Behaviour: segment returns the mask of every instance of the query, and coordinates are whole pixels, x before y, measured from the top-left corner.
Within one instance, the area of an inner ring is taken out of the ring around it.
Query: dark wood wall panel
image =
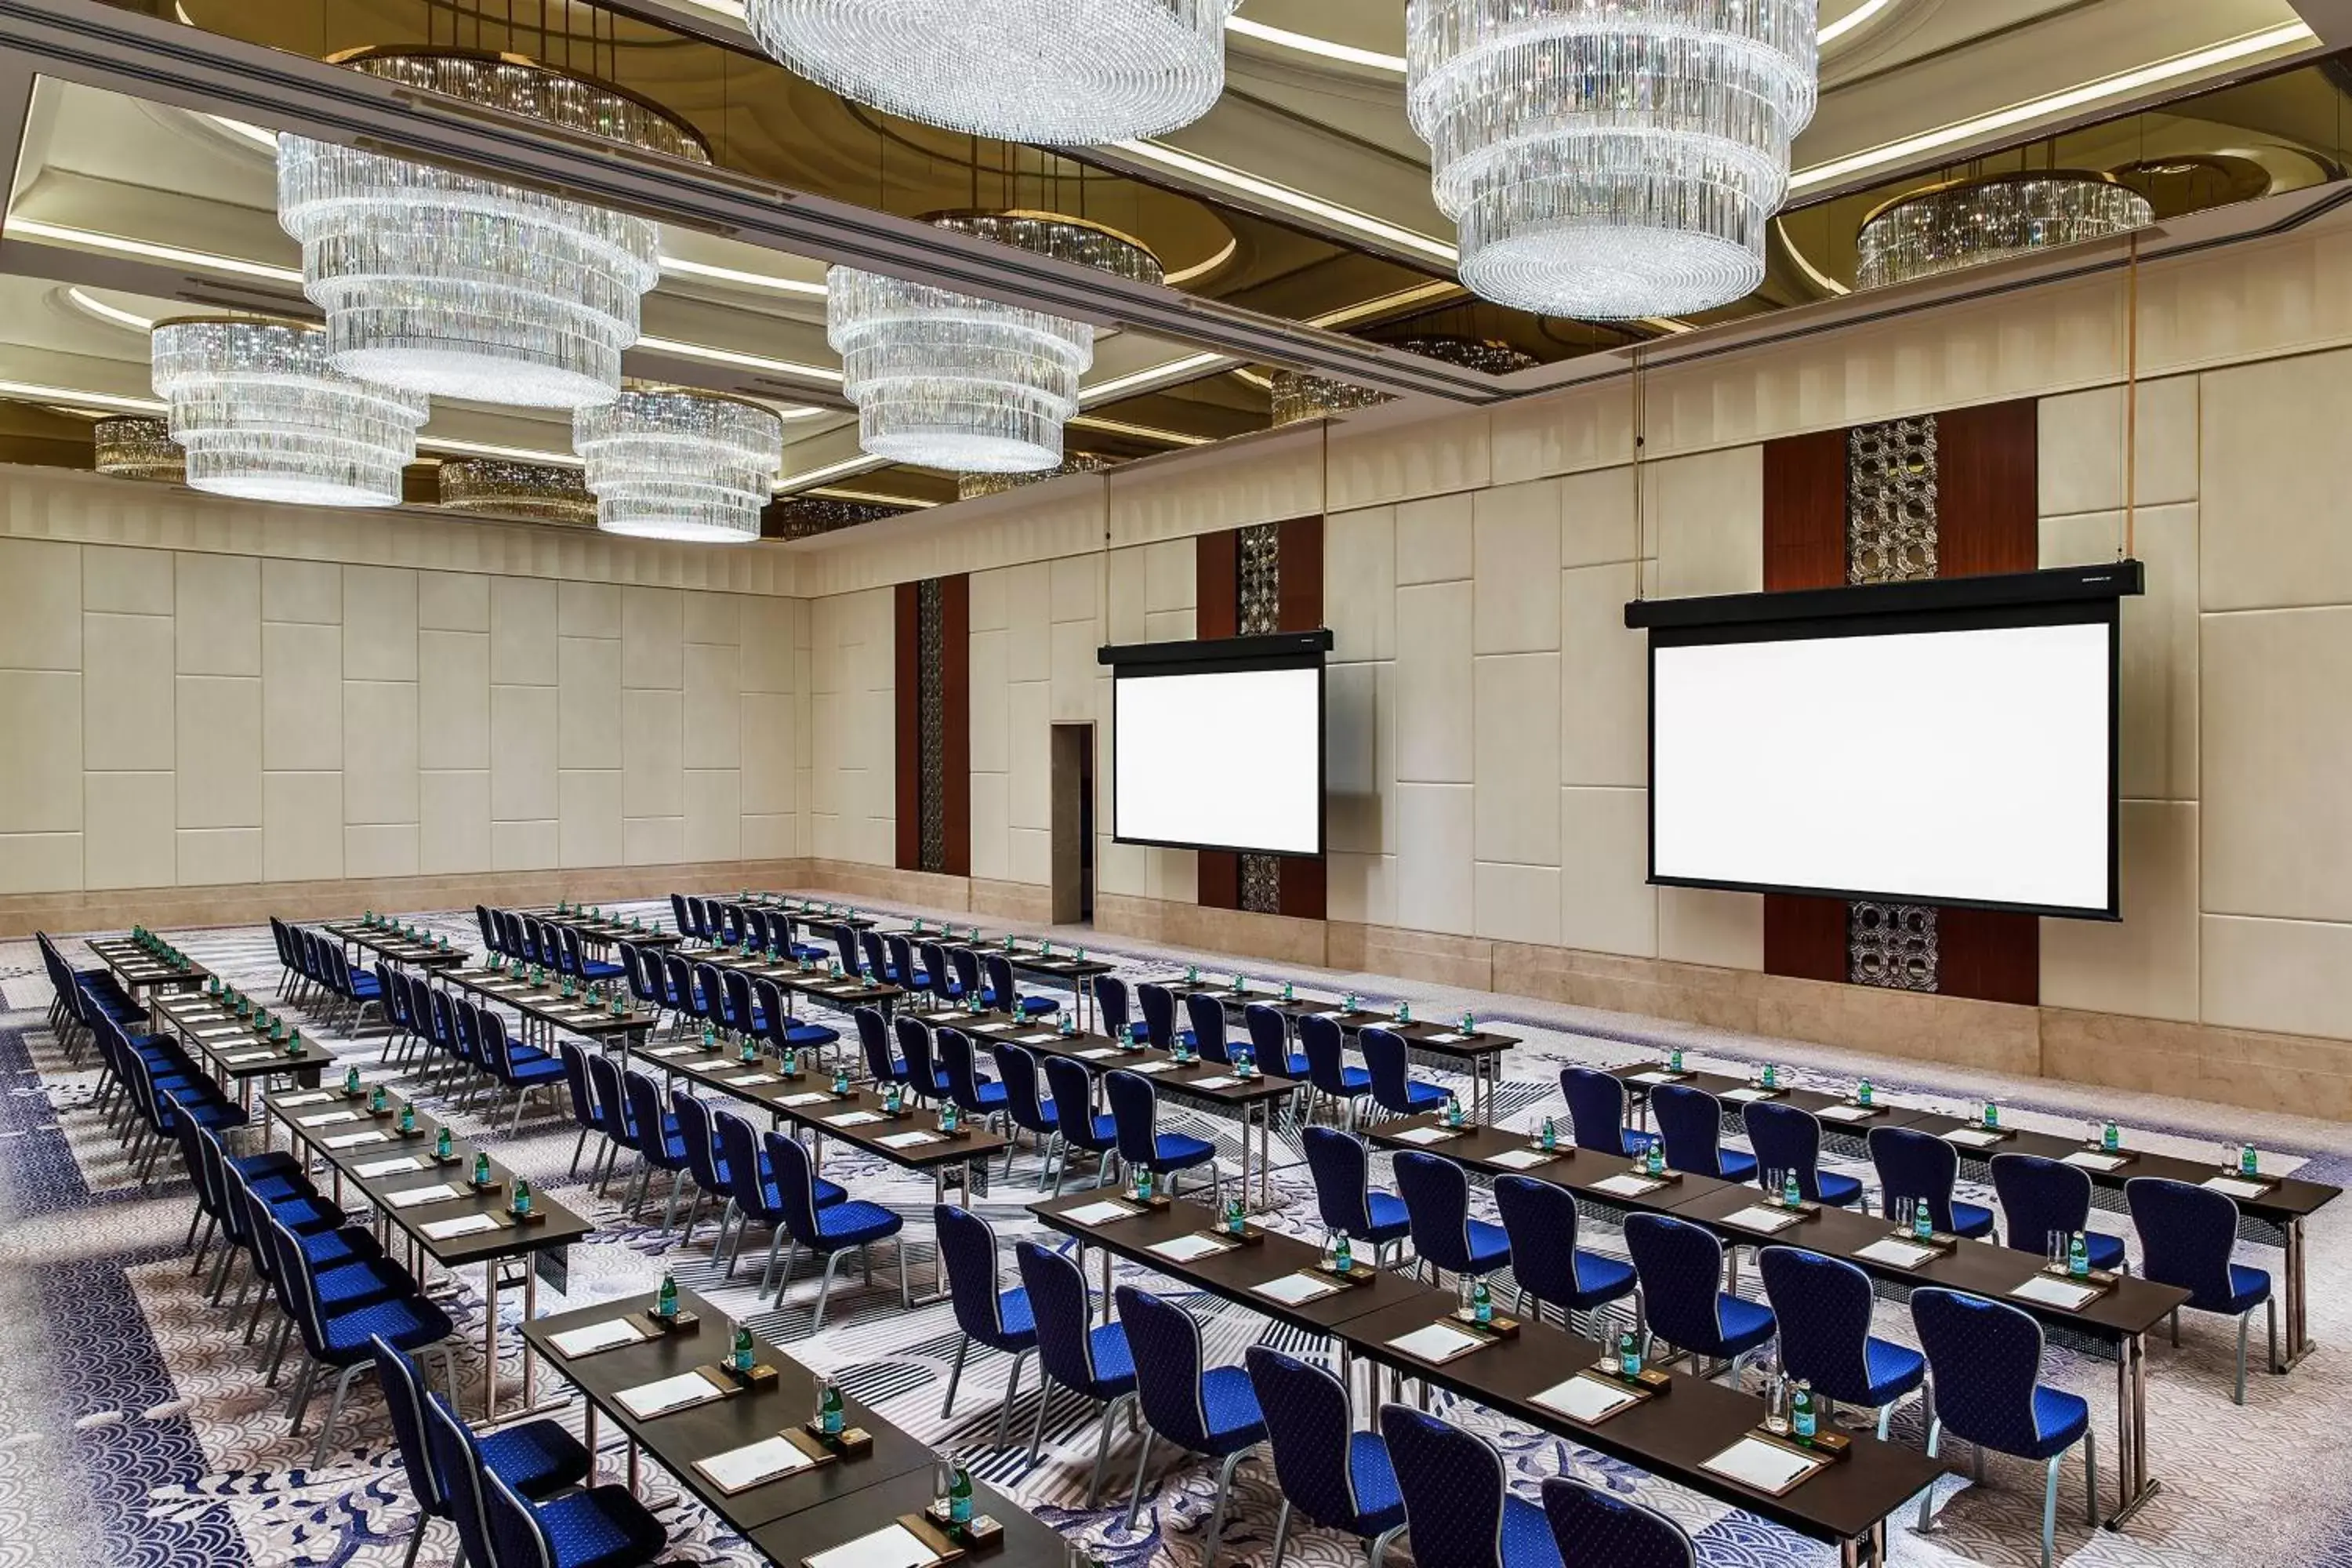
[[[1847,544],[1847,433],[1841,429],[1767,442],[1763,452],[1763,587],[1769,591],[1836,586],[1845,582]]]
[[[2035,400],[2027,399],[1949,411],[1937,416],[1939,577],[2033,571],[2038,568],[2038,414]]]
[[[945,847],[944,871],[954,876],[971,875],[971,711],[969,575],[959,573],[941,580],[942,638],[941,671],[944,754],[942,761]]]
[[[1764,895],[1764,969],[1767,973],[1833,982],[1845,982],[1850,975],[1849,906],[1843,900],[1780,894]]]
[[[1196,536],[1196,637],[1228,637],[1238,634],[1239,583],[1238,533],[1234,530],[1223,530]],[[1240,864],[1237,853],[1205,849],[1197,854],[1196,902],[1201,907],[1236,910],[1240,908]]]
[[[918,584],[907,581],[896,586],[894,625],[895,663],[894,694],[895,720],[896,866],[902,870],[920,868],[920,829],[919,682],[919,677]]]
[[[2027,1005],[2039,1005],[2039,919],[2029,915],[1944,907],[1939,912],[1938,991],[1944,994]]]

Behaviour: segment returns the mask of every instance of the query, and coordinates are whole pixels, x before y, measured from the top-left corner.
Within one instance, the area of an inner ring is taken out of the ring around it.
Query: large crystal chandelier
[[[1859,230],[1857,287],[1872,289],[1994,261],[2014,255],[2134,229],[2152,222],[2152,205],[2145,196],[2105,174],[2080,170],[2042,170],[2008,173],[1956,181],[1906,194],[1878,207],[1865,218]]]
[[[282,134],[278,142],[278,209],[281,225],[302,244],[306,294],[325,311],[335,365],[351,374],[417,393],[516,405],[570,408],[610,400],[619,389],[621,351],[637,339],[639,300],[658,280],[657,226],[650,220],[346,146]],[[709,149],[685,123],[619,89],[517,58],[432,48],[362,50],[335,58],[370,74],[528,118],[627,148],[708,163]]]
[[[185,450],[187,482],[196,489],[250,500],[352,507],[392,506],[403,500],[402,469],[415,455],[416,433],[429,414],[425,397],[354,380],[331,366],[324,331],[306,324],[231,318],[199,318],[159,322],[150,335],[153,386],[170,404],[169,434]]]
[[[835,266],[828,273],[828,340],[844,360],[844,390],[859,409],[861,449],[893,461],[966,472],[1023,472],[1056,468],[1063,459],[1063,426],[1076,411],[1080,377],[1092,363],[1094,329],[1083,322],[887,276]],[[945,227],[1097,268],[1134,281],[1160,282],[1161,265],[1141,244],[1090,223],[1044,214],[966,212],[935,215],[929,221]]]
[[[92,426],[95,470],[102,474],[151,481],[184,483],[186,477],[185,454],[172,438],[166,420],[144,416],[121,416],[98,419]]]
[[[1816,100],[1816,0],[1410,0],[1407,10],[1409,115],[1433,151],[1435,201],[1457,223],[1461,282],[1486,299],[1542,313],[1605,320],[1688,313],[1736,300],[1762,282],[1766,225],[1787,194],[1790,140],[1811,120]]]
[[[593,525],[596,521],[596,503],[576,468],[498,458],[467,458],[442,462],[437,472],[438,502],[442,509],[467,515],[513,518],[576,526]]]
[[[1240,0],[749,0],[746,21],[763,47],[793,70],[845,97],[894,114],[962,132],[1046,145],[1097,144],[1157,135],[1181,128],[1205,114],[1223,90],[1223,22]]]
[[[625,389],[611,403],[581,408],[574,415],[574,448],[584,460],[586,487],[597,497],[597,524],[604,531],[635,537],[696,542],[733,543],[759,539],[761,510],[771,499],[782,461],[782,421],[769,409],[740,398],[683,388]]]

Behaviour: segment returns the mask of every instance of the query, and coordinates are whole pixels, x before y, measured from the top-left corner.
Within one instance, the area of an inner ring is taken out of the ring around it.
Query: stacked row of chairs
[[[345,956],[340,942],[272,916],[269,921],[282,970],[277,994],[291,1004],[305,1005],[319,1003],[323,1021],[356,1034],[366,1011],[373,1007],[383,1016],[384,998],[380,963],[375,974],[353,968]]]
[[[99,1016],[111,1018],[129,1026],[143,1022],[147,1013],[104,966],[76,971],[46,932],[37,932],[37,942],[53,994],[47,1023],[69,1059],[79,1061],[82,1043],[92,1037]]]
[[[801,929],[800,922],[781,910],[693,895],[672,893],[671,902],[679,934],[707,945],[751,946],[761,952],[777,951],[796,962],[803,958],[823,963],[830,952]],[[845,956],[845,968],[856,970],[855,953]]]
[[[464,1108],[487,1088],[502,1105],[510,1096],[513,1110],[509,1131],[518,1129],[531,1093],[557,1090],[565,1074],[562,1062],[541,1047],[515,1041],[499,1011],[431,984],[425,976],[377,963],[375,976],[383,995],[388,1034],[384,1055],[405,1061],[417,1053],[438,1058],[441,1065],[431,1080],[436,1089],[457,1083],[457,1104]]]
[[[212,1129],[243,1127],[247,1112],[175,1042],[164,1036],[134,1034],[131,1025],[100,1011],[92,1016],[93,1032],[104,1068],[104,1079],[95,1106],[107,1119],[109,1126],[126,1142],[126,1153],[142,1186],[151,1186],[162,1152],[177,1139],[184,1124]]]
[[[776,1049],[828,1050],[841,1039],[837,1029],[793,1016],[782,988],[772,979],[720,967],[709,962],[625,942],[619,944],[622,970],[633,997],[660,1016],[667,1014],[674,1029],[698,1023],[723,1033],[755,1037]]]
[[[623,978],[621,965],[584,956],[583,942],[577,929],[519,911],[498,910],[477,904],[477,921],[487,952],[499,959],[517,959],[585,984],[608,984]]]

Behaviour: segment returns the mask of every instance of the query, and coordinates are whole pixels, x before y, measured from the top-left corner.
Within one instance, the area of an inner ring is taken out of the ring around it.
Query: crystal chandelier
[[[1435,201],[1457,223],[1461,282],[1486,299],[1532,311],[1599,320],[1688,313],[1737,300],[1762,282],[1766,225],[1786,195],[1791,139],[1812,117],[1816,95],[1816,0],[1411,0],[1407,9],[1409,115],[1432,150]]]
[[[905,514],[910,509],[882,503],[855,501],[826,497],[795,496],[778,500],[771,511],[775,536],[788,541],[810,538],[844,529]]]
[[[1864,218],[1858,234],[1857,288],[1871,289],[1927,277],[2051,247],[2131,230],[2152,222],[2152,207],[2146,196],[2104,174],[2076,170],[2044,170],[2011,173],[1958,180],[1906,194],[1883,205]]]
[[[185,454],[172,438],[165,419],[139,416],[121,416],[97,419],[92,427],[96,472],[118,477],[172,483],[184,482],[186,475]]]
[[[760,538],[761,510],[772,496],[782,460],[782,422],[769,409],[742,399],[683,388],[625,389],[611,403],[581,408],[574,415],[573,447],[585,462],[585,484],[597,499],[597,524],[604,531],[633,537],[711,543],[746,542]]]
[[[748,0],[747,24],[764,49],[789,68],[835,93],[894,114],[965,133],[1048,145],[1097,144],[1157,135],[1188,125],[1212,109],[1223,89],[1223,22],[1240,0]]]
[[[438,504],[446,510],[470,515],[507,517],[577,526],[593,525],[596,521],[596,503],[579,470],[552,464],[531,463],[495,458],[475,458],[444,461],[437,469]]]
[[[403,498],[403,468],[415,458],[417,431],[429,415],[425,397],[353,380],[330,363],[327,333],[312,325],[247,319],[200,318],[159,322],[150,335],[153,387],[170,404],[169,434],[185,450],[187,482],[196,489],[249,500],[348,507],[396,506]]]
[[[1063,461],[1063,427],[1076,411],[1080,376],[1092,363],[1094,330],[1085,323],[888,276],[835,266],[828,273],[828,340],[844,360],[844,389],[860,411],[860,447],[867,454],[898,462],[967,472],[1021,472],[1054,468]],[[1160,282],[1161,265],[1141,244],[1090,223],[1045,214],[967,212],[934,215],[934,225],[1107,271],[1133,281]]]
[[[350,147],[282,134],[278,142],[278,212],[282,226],[303,245],[305,293],[326,312],[334,363],[349,374],[421,394],[526,405],[571,408],[611,399],[619,388],[621,351],[637,339],[639,300],[658,279],[657,226],[653,221]],[[441,49],[367,49],[334,58],[356,69],[635,150],[708,164],[710,155],[698,135],[678,120],[620,90],[520,58]]]
[[[1018,473],[994,472],[967,472],[958,476],[958,500],[970,500],[1003,493],[1024,486],[1071,474],[1104,472],[1113,466],[1111,459],[1098,454],[1085,452],[1067,453],[1063,461],[1049,470]]]
[[[1271,424],[1275,428],[1393,401],[1388,395],[1336,379],[1280,368],[1271,377]],[[1502,341],[1455,336],[1429,336],[1400,340],[1387,346],[1491,375],[1504,375],[1538,364],[1537,358]]]

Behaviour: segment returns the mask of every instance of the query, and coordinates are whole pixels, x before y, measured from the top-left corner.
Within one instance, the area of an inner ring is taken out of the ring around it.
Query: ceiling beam
[[[439,164],[832,263],[851,265],[1110,327],[1175,338],[1249,361],[1293,366],[1400,395],[1426,395],[1462,404],[1489,404],[1510,395],[1496,378],[1374,344],[1046,258],[729,172],[616,150],[612,144],[405,88],[353,71],[88,0],[0,0],[0,58],[22,68],[144,100],[245,119],[316,138]]]
[[[2352,45],[2352,0],[2292,0],[2294,9],[2329,48],[2341,48]]]

